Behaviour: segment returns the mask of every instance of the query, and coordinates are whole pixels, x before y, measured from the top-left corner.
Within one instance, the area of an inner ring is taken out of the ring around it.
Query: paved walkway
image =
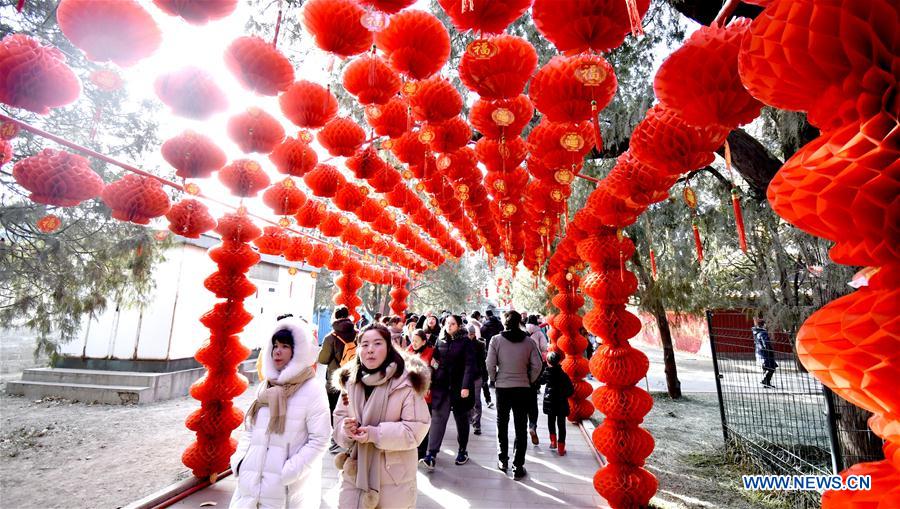
[[[562,458],[548,448],[546,418],[542,413],[539,423],[540,444],[536,446],[530,444],[526,460],[527,477],[521,482],[514,481],[511,476],[496,469],[496,411],[484,407],[481,436],[470,435],[469,447],[470,460],[466,465],[458,466],[454,464],[457,447],[455,424],[450,419],[435,473],[428,474],[420,468],[417,476],[418,488],[417,508],[426,509],[447,508],[509,509],[516,508],[607,508],[605,501],[593,490],[592,479],[599,465],[579,428],[568,423],[567,434],[567,455]],[[227,506],[235,486],[234,478],[229,476],[214,485],[187,498],[173,507],[198,508],[206,502],[216,502],[215,507],[223,508]],[[323,470],[322,508],[337,508],[337,472],[331,460],[332,455],[326,453]]]

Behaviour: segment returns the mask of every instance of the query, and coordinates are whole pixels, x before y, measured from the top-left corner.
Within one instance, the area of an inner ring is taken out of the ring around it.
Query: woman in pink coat
[[[334,373],[333,386],[340,388],[341,395],[334,413],[334,441],[348,451],[337,455],[335,462],[341,473],[338,506],[344,509],[415,508],[417,495],[416,477],[417,463],[417,447],[428,431],[431,419],[424,397],[430,383],[430,369],[419,359],[396,350],[391,339],[390,331],[381,324],[372,324],[363,329],[357,337],[357,358]]]

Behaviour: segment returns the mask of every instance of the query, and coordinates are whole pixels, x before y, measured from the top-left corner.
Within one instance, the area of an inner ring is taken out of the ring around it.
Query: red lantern
[[[160,182],[154,178],[141,176],[133,174],[127,174],[121,179],[106,186],[101,195],[103,201],[111,209],[113,218],[138,224],[148,224],[150,219],[164,215],[170,209],[170,201]]]
[[[377,151],[370,145],[364,149],[357,151],[353,156],[348,158],[345,163],[347,168],[351,170],[356,178],[361,179],[369,179],[373,177],[383,170],[388,164],[378,156]]]
[[[188,198],[180,201],[172,206],[166,214],[166,217],[169,221],[169,230],[176,234],[189,238],[198,238],[201,234],[213,229],[217,224],[215,220],[209,212],[208,208],[202,203],[195,199]]]
[[[147,57],[157,50],[161,42],[161,33],[150,14],[135,0],[62,0],[57,7],[56,14],[58,24],[62,32],[75,46],[84,51],[89,60],[100,62],[110,60],[121,66],[130,66]]]
[[[268,176],[256,161],[245,159],[239,159],[224,167],[219,171],[218,175],[219,179],[234,195],[242,197],[251,197],[256,196],[259,191],[266,188],[270,185],[270,180]]]
[[[279,104],[285,116],[299,127],[316,129],[322,127],[337,114],[338,108],[337,100],[329,90],[318,84],[309,81],[301,80],[289,86],[287,90],[279,97]]]
[[[277,256],[282,254],[285,249],[290,245],[290,238],[283,228],[272,226],[267,226],[263,228],[263,234],[252,242],[258,247],[261,254],[267,254]]]
[[[224,242],[247,243],[257,238],[263,233],[250,219],[245,213],[238,212],[238,213],[225,214],[222,218],[219,219],[215,231],[221,235]]]
[[[389,25],[375,35],[375,45],[384,52],[389,63],[395,70],[415,80],[426,79],[439,71],[448,61],[450,54],[450,37],[445,27],[436,17],[427,12],[416,10],[404,10],[393,16]]]
[[[394,154],[400,161],[410,165],[423,166],[426,164],[426,156],[427,148],[420,136],[420,131],[410,131],[399,138],[395,140],[391,149]]]
[[[535,49],[529,42],[522,38],[508,35],[502,35],[488,39],[478,39],[468,45],[464,54],[460,60],[459,69],[460,79],[467,88],[488,99],[509,99],[521,94],[537,67],[537,55]]]
[[[161,148],[161,152],[165,160],[176,169],[176,175],[182,178],[205,178],[221,168],[227,162],[225,153],[207,136],[189,130],[164,142]]]
[[[304,205],[300,208],[295,217],[299,226],[307,228],[316,228],[323,218],[326,211],[326,206],[325,204],[314,199],[308,199]]]
[[[288,137],[280,144],[276,146],[270,154],[269,158],[275,165],[277,170],[282,173],[299,177],[303,176],[316,165],[318,161],[318,157],[315,151],[304,141],[302,135],[295,138]]]
[[[288,89],[294,79],[294,71],[291,62],[273,45],[256,36],[244,36],[236,39],[227,47],[225,54],[225,62],[227,67],[241,84],[247,89],[263,95],[273,96]]]
[[[81,90],[81,84],[74,72],[67,66],[65,56],[58,50],[50,46],[43,46],[36,40],[24,34],[13,34],[5,36],[0,43],[0,102],[11,106],[25,109],[40,114],[47,114],[51,108],[55,108],[71,103],[79,97]]]
[[[532,0],[465,0],[461,2],[457,0],[438,0],[441,6],[447,14],[458,31],[463,32],[470,30],[481,33],[502,33],[508,25],[523,15],[531,5]]]
[[[475,129],[490,138],[498,139],[504,136],[510,138],[519,136],[531,120],[534,114],[534,106],[526,95],[519,95],[514,98],[495,101],[480,99],[475,102],[470,112],[469,119]]]
[[[16,163],[13,169],[13,176],[17,183],[31,192],[30,199],[38,203],[60,206],[75,206],[86,200],[99,196],[103,190],[104,184],[102,178],[91,169],[88,160],[78,155],[52,149],[44,149],[39,154],[23,159]]]
[[[246,272],[260,260],[260,256],[247,242],[236,242],[226,240],[224,243],[209,250],[208,255],[213,262],[221,269],[242,273]],[[229,333],[229,331],[223,331]]]
[[[204,287],[214,294],[218,298],[233,300],[243,300],[257,292],[257,288],[244,274],[227,271],[221,269],[208,276],[204,281]]]
[[[365,197],[365,192],[359,187],[352,183],[348,182],[337,191],[332,201],[337,208],[344,211],[351,212],[355,211],[360,205]]]
[[[343,85],[347,92],[355,96],[362,105],[375,104],[385,104],[400,91],[401,83],[399,76],[380,57],[366,54],[355,59],[345,68],[343,76]]]
[[[721,146],[728,133],[728,129],[714,126],[693,126],[687,123],[672,111],[658,103],[648,111],[645,117],[634,129],[630,143],[630,149],[637,159],[671,175],[675,175],[703,167],[711,163],[715,157],[713,152]]]
[[[531,131],[528,137],[528,148],[533,156],[541,159],[543,163],[552,168],[557,167],[568,167],[576,166],[579,170],[584,158],[590,151],[594,144],[594,133],[589,123],[556,123],[543,120]]]
[[[527,153],[526,142],[517,136],[503,142],[487,138],[482,138],[476,143],[475,150],[478,159],[487,167],[488,171],[511,171],[517,168],[524,160]]]
[[[533,80],[529,89],[529,95],[537,108],[552,122],[578,122],[596,118],[598,112],[606,107],[612,99],[617,89],[617,80],[612,66],[600,55],[581,54],[573,57],[561,56],[555,57],[538,71]]]
[[[314,169],[306,174],[303,178],[305,183],[312,191],[315,196],[327,198],[332,198],[340,187],[346,184],[346,179],[334,166],[326,164],[318,164]]]
[[[169,106],[174,114],[193,119],[205,120],[214,114],[224,111],[228,105],[225,95],[208,73],[196,67],[186,67],[176,71],[161,75],[154,81],[154,87],[156,94],[162,102]]]
[[[365,114],[367,122],[379,136],[387,136],[394,139],[399,137],[409,130],[410,122],[407,101],[399,97],[393,97],[384,105],[370,105],[365,108]]]
[[[98,69],[90,73],[89,77],[90,81],[100,90],[106,92],[112,92],[120,89],[123,84],[122,78],[114,71],[107,69]]]
[[[167,14],[180,17],[192,25],[204,25],[210,21],[221,19],[226,17],[233,13],[237,5],[237,0],[208,0],[204,1],[184,0],[153,0],[154,4]]]
[[[333,156],[349,157],[357,151],[365,140],[365,133],[362,128],[351,119],[346,117],[339,117],[330,121],[318,132],[317,137],[320,144]]]
[[[299,236],[291,236],[288,246],[284,250],[283,255],[287,261],[301,262],[305,260],[312,250],[312,244],[304,238]]]
[[[365,11],[352,0],[310,0],[305,3],[302,10],[303,24],[314,38],[317,46],[327,52],[343,57],[346,57],[366,52],[373,44],[372,33],[363,26],[361,21]]]
[[[579,53],[591,50],[596,53],[605,53],[621,45],[628,33],[640,29],[640,21],[649,9],[650,0],[535,0],[532,10],[532,17],[537,30],[562,52],[569,54]]]
[[[406,89],[410,106],[413,113],[417,119],[429,122],[441,122],[459,115],[462,109],[463,103],[462,97],[449,81],[439,76],[414,83],[408,83]]]
[[[321,243],[315,243],[307,259],[308,264],[314,267],[320,268],[324,266],[327,261],[331,258],[331,250],[328,245]]]
[[[448,120],[433,125],[429,124],[425,129],[430,129],[433,133],[433,138],[429,144],[432,151],[442,153],[453,152],[465,146],[472,139],[472,132],[468,124],[463,118],[457,116]]]
[[[13,155],[13,151],[12,146],[10,142],[4,139],[0,138],[0,169],[7,163],[12,160]]]
[[[346,228],[349,223],[347,218],[336,212],[327,211],[318,226],[319,231],[324,235],[328,237],[339,237]]]
[[[288,177],[272,186],[263,193],[263,202],[272,209],[276,215],[292,215],[297,213],[301,207],[305,204],[307,199],[304,193],[299,189],[293,179]]]
[[[387,14],[394,14],[415,3],[415,0],[357,0],[360,5],[371,7]]]
[[[284,127],[272,116],[259,108],[251,107],[245,112],[231,117],[228,121],[227,128],[229,136],[239,147],[245,153],[257,152],[262,153],[270,153],[285,137]]]
[[[714,125],[731,128],[748,123],[758,116],[762,105],[748,93],[741,82],[738,72],[738,55],[741,40],[748,31],[751,20],[740,18],[733,21],[726,28],[714,27],[701,27],[677,50],[668,57],[657,72],[654,82],[654,90],[662,105],[676,113],[688,123],[699,126]]]

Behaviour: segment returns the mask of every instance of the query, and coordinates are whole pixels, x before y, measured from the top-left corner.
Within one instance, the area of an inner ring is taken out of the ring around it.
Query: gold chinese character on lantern
[[[425,189],[424,184],[423,184],[420,182],[416,184],[415,189],[416,191],[421,192]]]
[[[288,270],[288,274],[292,276],[296,275],[298,273],[298,269],[295,267],[289,267]]]
[[[575,71],[575,77],[582,83],[587,86],[598,86],[607,78],[607,71],[599,65],[595,63],[589,63],[578,67]]]
[[[502,214],[504,218],[509,218],[513,216],[516,212],[517,208],[514,204],[510,203],[505,203],[502,207]]]
[[[560,143],[563,148],[568,151],[574,152],[582,149],[584,145],[584,138],[580,134],[572,132],[564,134],[560,139]]]
[[[296,186],[295,182],[289,177],[285,178],[282,182],[282,186],[285,188],[289,188],[287,189],[293,188]]]
[[[545,226],[541,225],[543,226],[538,227],[538,232],[540,236],[545,236],[549,235],[549,229]]]
[[[683,198],[688,207],[692,209],[695,209],[697,205],[697,199],[696,195],[691,187],[685,187],[683,194]]]
[[[435,138],[435,134],[433,129],[429,128],[425,128],[420,131],[418,137],[419,141],[424,144],[430,144]]]
[[[498,47],[490,41],[485,39],[478,39],[467,45],[466,52],[472,57],[478,59],[488,59],[496,55],[498,51]]]
[[[19,126],[11,121],[5,121],[0,124],[0,139],[8,140],[14,138],[18,134],[19,130]]]
[[[389,22],[388,16],[383,12],[375,10],[368,10],[360,17],[360,24],[371,32],[379,32],[388,26]]]
[[[446,154],[442,154],[437,160],[437,168],[442,171],[447,169],[452,163],[452,159]]]
[[[55,231],[60,228],[61,224],[60,218],[52,214],[44,216],[37,221],[36,225],[39,230],[44,233],[51,233]]]
[[[390,139],[383,142],[382,145],[383,148],[389,150],[393,148],[394,144],[394,140]]]
[[[505,193],[506,191],[506,185],[504,180],[500,179],[493,181],[493,187],[497,192],[501,193]]]
[[[346,226],[348,223],[349,225],[349,219],[345,216],[341,216],[339,220],[339,222],[340,224]]]
[[[291,220],[287,216],[283,216],[285,217],[280,218],[278,223],[282,228],[286,228],[291,225]]]
[[[565,199],[565,195],[564,194],[561,190],[557,189],[553,189],[550,193],[550,196],[554,201],[559,202],[563,201]]]
[[[195,196],[200,194],[200,190],[199,186],[195,183],[191,182],[192,183],[188,183],[184,186],[184,190],[187,194]]]
[[[554,173],[554,177],[555,181],[561,184],[566,185],[571,184],[574,178],[574,174],[568,170],[559,170]]]
[[[465,184],[459,184],[457,187],[457,192],[464,194],[467,194],[469,191],[469,186]]]
[[[413,95],[417,92],[418,88],[418,84],[415,82],[409,81],[403,84],[402,90],[405,95]]]
[[[506,108],[501,107],[496,109],[491,113],[491,117],[495,124],[501,127],[505,127],[511,125],[515,120],[515,116],[513,112]]]
[[[368,105],[365,109],[366,114],[370,117],[374,119],[378,119],[382,114],[381,108],[377,105]]]

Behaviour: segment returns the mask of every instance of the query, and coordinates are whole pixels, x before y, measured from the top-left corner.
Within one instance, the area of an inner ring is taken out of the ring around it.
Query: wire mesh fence
[[[857,463],[882,459],[881,442],[866,426],[867,413],[835,395],[806,371],[795,355],[793,337],[783,332],[769,331],[771,350],[777,365],[768,386],[763,383],[765,374],[756,356],[752,327],[752,314],[745,310],[710,310],[707,316],[725,442],[731,453],[754,465],[762,472],[784,475],[829,475]],[[818,507],[819,494],[814,492],[799,492],[792,495],[792,507]]]

